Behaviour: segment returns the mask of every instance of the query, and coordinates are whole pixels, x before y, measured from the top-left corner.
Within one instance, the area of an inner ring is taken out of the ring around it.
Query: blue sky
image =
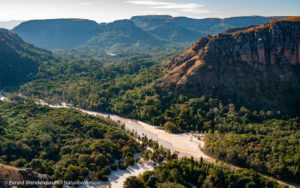
[[[280,16],[284,15],[295,16],[300,16],[300,0],[0,0],[0,21],[17,20],[43,19],[52,18],[85,18],[95,20],[98,22],[108,22],[119,19],[124,19],[129,18],[135,15],[141,15],[166,14],[174,16],[184,16],[196,18],[217,17],[247,16],[251,15],[274,16]]]

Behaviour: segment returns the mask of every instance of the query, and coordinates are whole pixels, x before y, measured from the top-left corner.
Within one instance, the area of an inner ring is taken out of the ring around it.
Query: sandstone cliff
[[[170,60],[165,66],[166,75],[157,82],[171,91],[182,92],[189,92],[193,95],[203,95],[217,97],[228,103],[231,102],[254,108],[260,107],[261,108],[283,110],[294,109],[299,102],[300,94],[299,74],[300,70],[300,17],[293,17],[288,19],[278,20],[274,20],[262,25],[243,28],[231,29],[213,36],[208,36],[200,39],[188,50],[182,54]]]

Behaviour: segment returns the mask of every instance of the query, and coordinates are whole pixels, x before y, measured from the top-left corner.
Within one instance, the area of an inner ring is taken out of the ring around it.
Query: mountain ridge
[[[243,26],[263,24],[271,20],[275,19],[279,19],[286,18],[286,16],[273,16],[269,17],[259,16],[243,16],[239,17],[219,18],[208,18],[198,19],[186,17],[168,17],[164,16],[160,17],[150,16],[136,16],[129,19],[135,22],[137,26],[139,26],[147,30],[158,25],[164,24],[172,22],[177,23],[185,27],[191,28],[208,32],[213,32],[217,33],[222,31],[229,27],[241,27]],[[142,25],[146,23],[145,22],[149,24],[150,25]],[[155,25],[155,22],[158,22],[157,25]],[[145,20],[142,23],[141,20]]]
[[[173,58],[162,69],[168,73],[157,82],[164,88],[168,88],[170,91],[185,92],[193,92],[201,95],[214,96],[227,101],[227,103],[233,102],[254,108],[259,105],[264,108],[281,109],[282,106],[288,106],[293,109],[299,103],[300,59],[300,23],[297,17],[296,21],[280,20],[269,22],[263,25],[251,27],[246,29],[231,33],[224,32],[211,36],[203,37],[193,44],[191,48],[185,52]]]
[[[79,46],[78,45],[78,49],[88,49],[97,48],[109,50],[117,50],[124,47],[136,47],[155,46],[162,45],[162,41],[153,36],[142,29],[136,26],[132,21],[128,20],[117,20],[117,21],[103,25],[103,31],[94,36],[86,42]]]
[[[105,50],[109,45],[113,46],[110,50],[115,49],[119,50],[125,47],[132,47],[140,48],[142,43],[153,45],[157,48],[157,44],[165,46],[171,45],[175,46],[179,46],[183,49],[185,48],[197,39],[208,34],[214,34],[232,27],[244,27],[244,26],[261,24],[274,19],[283,18],[281,17],[236,17],[223,19],[217,18],[196,19],[185,17],[174,17],[166,15],[154,15],[152,16],[135,16],[128,20],[119,20],[109,23],[101,23],[99,24],[92,20],[73,18],[75,19],[59,19],[37,20],[27,21],[22,23],[13,29],[13,30],[26,41],[32,43],[37,46],[49,49],[60,49],[69,50],[78,48],[81,49],[85,48],[88,49],[94,46],[98,46]],[[130,43],[127,35],[120,40],[127,40],[127,43],[123,41],[123,45],[119,45],[119,41],[115,40],[109,44],[105,41],[112,39],[117,39],[120,32],[125,33],[129,28],[133,29],[129,32],[140,30],[140,33],[144,32],[145,39],[141,40],[138,35],[130,35]],[[118,24],[122,25],[126,21],[128,27],[130,22],[134,23],[135,27],[131,26],[123,30],[121,26],[116,33],[115,30],[111,31],[113,24],[116,28]],[[140,42],[132,42],[134,41],[142,41]],[[97,44],[94,43],[98,40]],[[96,40],[97,37],[101,37]],[[131,43],[136,43],[136,45]]]
[[[39,47],[51,49],[71,49],[86,41],[96,34],[101,31],[101,27],[95,21],[84,19],[75,18],[73,19],[59,19],[37,20],[33,20],[24,22],[17,26],[12,31],[16,33],[20,36],[26,41],[34,44]]]

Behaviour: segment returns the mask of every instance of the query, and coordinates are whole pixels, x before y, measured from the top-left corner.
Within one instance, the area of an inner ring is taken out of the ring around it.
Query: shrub
[[[108,177],[106,175],[102,175],[104,176],[101,176],[100,180],[103,181],[108,181]]]
[[[111,164],[111,170],[113,170],[114,171],[118,169],[116,168],[118,168],[116,164]]]
[[[124,170],[126,170],[128,166],[128,165],[125,164],[121,161],[119,161],[118,164],[119,169]]]
[[[126,164],[127,166],[131,165],[135,165],[134,164],[135,161],[133,157],[130,156],[125,158]]]

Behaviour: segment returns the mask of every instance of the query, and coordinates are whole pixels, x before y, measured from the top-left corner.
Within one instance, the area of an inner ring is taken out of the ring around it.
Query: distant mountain
[[[255,109],[259,106],[262,109],[290,109],[299,110],[300,100],[300,53],[299,49],[300,45],[300,17],[271,21],[266,24],[252,27],[231,29],[213,36],[208,36],[200,39],[187,51],[171,60],[165,65],[164,70],[168,73],[157,82],[163,87],[175,93],[187,92],[193,95],[202,95],[220,98],[228,103],[232,103],[246,106]]]
[[[185,17],[160,16],[153,16],[136,16],[129,19],[134,22],[137,26],[146,30],[151,30],[157,27],[161,27],[163,25],[170,23],[175,23],[183,27],[191,28],[205,32],[214,32],[212,33],[220,32],[226,29],[233,27],[242,27],[252,25],[258,25],[263,24],[271,20],[278,19],[282,19],[287,17],[282,16],[272,17],[252,16],[236,17],[227,18],[223,19],[219,18],[214,18],[196,19]]]
[[[126,20],[119,20],[108,24],[104,23],[98,24],[96,22],[88,20],[72,19],[57,19],[55,20],[37,20],[25,22],[14,28],[13,31],[20,35],[24,40],[40,47],[51,49],[89,49],[93,48],[104,49],[115,49],[127,47],[135,47],[159,45],[163,44],[160,40],[140,28],[136,27],[132,21]]]
[[[148,30],[149,33],[157,37],[170,43],[185,42],[192,42],[196,40],[201,37],[206,35],[207,34],[200,31],[185,27],[181,26],[174,22],[170,22],[163,25],[156,27],[152,29]]]
[[[173,19],[173,17],[168,15],[150,15],[148,16],[135,16],[130,19],[132,21],[136,24],[135,25],[146,30],[154,29],[156,27],[165,25],[168,21],[168,20]]]
[[[94,48],[117,51],[127,48],[155,47],[159,46],[162,47],[171,45],[181,49],[186,47],[199,38],[210,34],[214,34],[232,27],[242,27],[252,25],[262,24],[273,19],[283,18],[281,17],[262,17],[258,16],[248,17],[240,17],[221,19],[217,18],[199,19],[195,19],[184,17],[173,17],[165,15],[157,15],[153,16],[139,16],[133,17],[129,20],[120,20],[110,23],[106,23],[98,24],[94,21],[81,19],[65,19],[43,20],[36,20],[24,22],[12,30],[26,41],[34,44],[39,47],[50,49],[90,49]]]
[[[21,24],[13,29],[13,32],[17,33],[20,36],[26,41],[34,44],[39,47],[50,49],[72,49],[88,40],[93,36],[100,32],[102,27],[101,27],[94,21],[82,19],[52,19],[48,20],[34,20],[21,23]]]
[[[39,70],[39,66],[44,63],[49,63],[49,61],[55,61],[57,60],[52,53],[46,50],[41,49],[37,48],[32,45],[25,42],[18,36],[12,32],[5,29],[0,29],[0,90],[4,87],[17,85],[32,80],[33,76],[37,74]]]
[[[9,30],[12,29],[24,21],[18,20],[12,20],[10,21],[0,21],[0,28],[9,29]]]
[[[208,34],[214,34],[225,30],[229,28],[236,27],[243,27],[245,26],[263,24],[274,19],[280,19],[284,17],[263,17],[259,16],[243,17],[236,17],[223,19],[217,18],[195,19],[184,17],[158,16],[136,16],[129,19],[132,21],[139,27],[160,38],[167,38],[173,42],[184,41],[189,42]]]
[[[79,49],[95,48],[99,48],[111,50],[117,49],[125,47],[139,47],[152,46],[163,45],[162,41],[161,41],[150,34],[146,32],[142,29],[135,26],[134,22],[127,20],[120,20],[107,24],[102,26],[104,30],[93,37],[88,41],[79,47]]]

